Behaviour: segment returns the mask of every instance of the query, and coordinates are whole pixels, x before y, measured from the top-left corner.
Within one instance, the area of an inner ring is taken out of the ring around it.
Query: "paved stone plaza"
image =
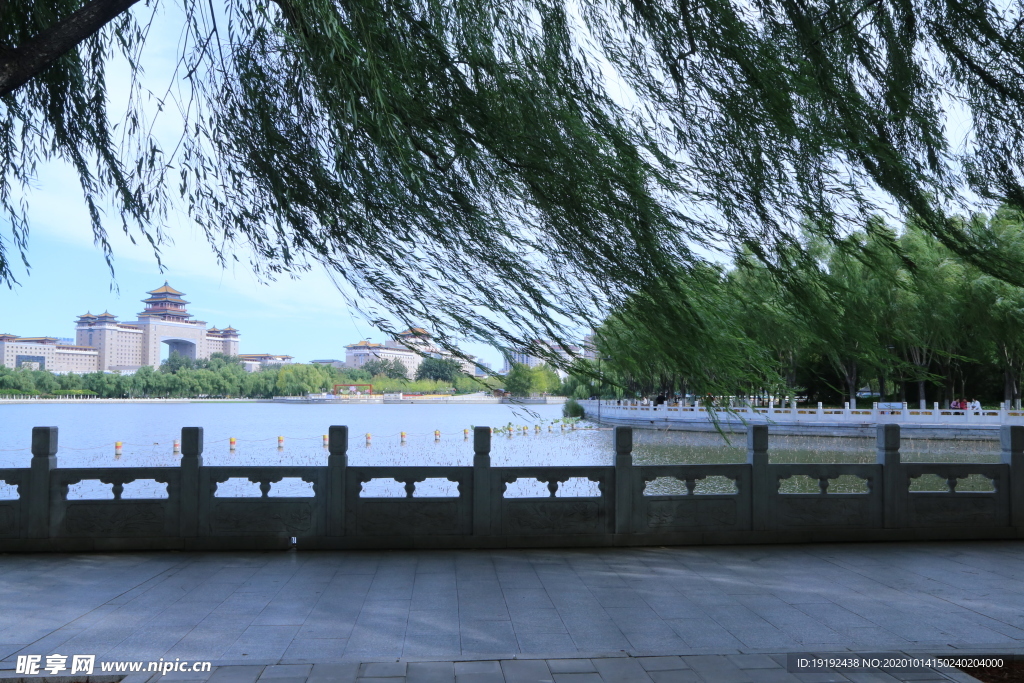
[[[767,655],[791,652],[892,651],[931,653],[1024,653],[1024,542],[991,542],[859,544],[580,550],[275,552],[74,554],[0,554],[0,677],[12,674],[17,654],[95,654],[100,661],[180,659],[213,661],[215,679],[224,683],[276,676],[298,681],[333,670],[337,676],[433,681],[473,682],[551,680],[560,683],[711,681],[827,680],[831,674],[789,674]],[[396,668],[379,668],[367,668],[369,662],[391,662]]]

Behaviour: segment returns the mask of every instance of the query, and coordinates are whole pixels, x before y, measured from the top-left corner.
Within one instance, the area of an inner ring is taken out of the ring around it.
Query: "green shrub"
[[[582,418],[586,415],[583,406],[578,403],[578,401],[573,398],[568,398],[563,406],[563,417],[570,418]]]

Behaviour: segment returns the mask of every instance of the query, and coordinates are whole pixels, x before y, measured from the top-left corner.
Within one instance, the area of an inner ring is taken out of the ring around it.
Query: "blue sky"
[[[244,263],[225,270],[217,264],[203,234],[193,226],[182,209],[171,209],[166,233],[174,242],[162,247],[163,272],[147,242],[135,244],[122,233],[110,234],[115,257],[115,277],[111,276],[101,250],[94,244],[77,179],[69,168],[56,162],[42,168],[29,198],[31,229],[28,254],[31,272],[15,264],[15,274],[20,284],[9,290],[0,286],[0,331],[25,336],[74,337],[74,318],[82,313],[108,310],[123,320],[133,320],[144,307],[140,300],[165,281],[186,294],[191,314],[213,326],[233,326],[241,332],[241,353],[289,354],[301,362],[327,358],[344,359],[344,345],[368,338],[379,343],[386,337],[351,311],[344,298],[323,271],[309,272],[297,280],[284,278],[276,282],[260,283]],[[160,3],[154,27],[144,49],[145,87],[160,95],[169,94],[172,100],[153,128],[167,150],[173,147],[181,128],[181,118],[175,118],[174,88],[166,89],[175,80],[174,71],[179,50],[180,8],[174,3]],[[127,102],[128,71],[115,61],[107,69],[111,116],[124,109]],[[467,344],[462,348],[499,368],[503,366],[500,353],[484,344]],[[8,256],[16,262],[19,255],[11,249],[9,226],[0,222],[0,236],[7,240]],[[139,5],[133,10],[144,23],[152,10]],[[108,222],[108,230],[118,230],[116,217]]]
[[[345,345],[368,337],[380,343],[386,338],[349,309],[343,297],[322,272],[310,272],[298,280],[285,279],[261,284],[243,264],[225,271],[215,262],[204,238],[183,225],[170,231],[176,242],[163,251],[165,270],[162,274],[149,246],[133,245],[121,235],[115,241],[115,279],[111,276],[100,249],[93,245],[87,220],[75,194],[77,189],[70,178],[63,182],[53,178],[36,194],[35,215],[28,253],[32,271],[16,270],[20,285],[12,289],[0,289],[0,331],[26,336],[74,337],[74,318],[87,311],[97,313],[108,310],[123,320],[133,320],[144,307],[140,300],[166,280],[186,294],[191,314],[218,327],[232,326],[241,331],[241,352],[288,354],[302,362],[324,358],[344,359]],[[469,344],[464,348],[501,368],[500,354],[487,346]]]

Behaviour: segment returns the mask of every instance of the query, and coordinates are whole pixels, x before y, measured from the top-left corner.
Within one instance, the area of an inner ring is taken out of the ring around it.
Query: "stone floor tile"
[[[473,661],[455,662],[454,667],[454,671],[457,676],[465,674],[488,673],[488,674],[501,673],[501,666],[499,660],[492,660],[488,661]]]
[[[356,683],[406,683],[406,679],[403,675],[403,677],[358,678],[356,679]]]
[[[406,676],[407,664],[404,662],[370,662],[362,665],[359,672],[359,677],[364,678],[375,678],[402,677]]]
[[[260,677],[259,681],[265,681],[276,680],[282,678],[296,678],[301,677],[304,681],[309,675],[312,668],[312,664],[295,664],[291,665],[272,665],[266,667]]]
[[[264,666],[222,666],[216,668],[208,679],[209,683],[255,683],[264,669]]]
[[[520,651],[525,654],[542,655],[556,653],[570,655],[577,651],[576,643],[568,634],[560,633],[549,634],[541,633],[517,633],[516,636]]]
[[[601,658],[592,660],[596,669],[606,683],[649,683],[650,679],[640,662],[632,658]]]
[[[544,660],[502,660],[500,664],[505,683],[549,683],[553,681],[551,672]]]
[[[443,657],[458,658],[462,653],[461,638],[457,633],[453,635],[408,634],[405,638],[401,657]]]
[[[669,670],[688,669],[689,667],[679,656],[662,656],[660,657],[638,657],[637,660],[645,670],[649,672],[654,671]]]
[[[597,673],[552,673],[554,683],[604,683],[603,678]]]
[[[549,659],[545,661],[551,673],[596,673],[597,670],[590,659]]]
[[[866,671],[860,672],[853,671],[843,674],[853,683],[896,683],[897,679],[884,672],[878,671]]]
[[[355,662],[348,663],[335,663],[325,664],[317,663],[313,665],[310,673],[307,679],[307,683],[353,683],[358,675],[360,664]]]
[[[801,672],[793,674],[796,678],[804,683],[846,683],[850,680],[843,674],[832,672]]]
[[[766,654],[743,654],[741,655],[728,655],[727,659],[737,666],[742,669],[762,669],[779,668],[780,664]]]
[[[504,678],[500,670],[497,672],[478,672],[459,674],[455,676],[456,683],[504,683]]]
[[[656,683],[703,683],[703,680],[697,672],[689,669],[678,669],[676,670],[660,670],[648,671],[649,678]]]
[[[410,662],[407,668],[406,679],[407,683],[455,683],[454,663],[450,662]]]
[[[724,656],[715,655],[684,656],[684,661],[704,679],[710,683],[753,683],[753,670],[743,670]]]
[[[281,657],[281,664],[313,663],[337,661],[342,657],[347,647],[348,639],[322,638],[294,638]]]
[[[800,683],[800,679],[796,675],[781,668],[763,668],[761,669],[748,669],[744,671],[751,676],[754,683]]]

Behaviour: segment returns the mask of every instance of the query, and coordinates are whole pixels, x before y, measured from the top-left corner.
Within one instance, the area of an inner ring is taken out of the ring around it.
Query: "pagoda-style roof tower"
[[[150,297],[142,301],[146,304],[146,309],[139,314],[140,319],[147,317],[160,319],[175,322],[188,322],[192,315],[187,312],[186,306],[189,302],[183,299],[184,293],[173,288],[166,282],[163,286],[149,292]]]

